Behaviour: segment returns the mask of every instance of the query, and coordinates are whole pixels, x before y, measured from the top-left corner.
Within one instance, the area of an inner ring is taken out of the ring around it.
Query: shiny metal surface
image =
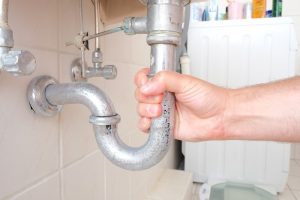
[[[8,22],[8,8],[9,0],[0,0],[0,24],[6,24],[7,26]]]
[[[13,33],[11,29],[7,26],[4,25],[4,27],[0,25],[0,48],[8,48],[8,50],[13,47],[14,43],[13,37]]]
[[[14,47],[13,33],[8,24],[8,7],[9,1],[7,0],[0,0],[0,69],[12,74],[12,75],[16,76],[25,75],[29,75],[35,70],[36,62],[35,58],[34,57],[29,51],[21,50],[10,50]]]
[[[129,35],[138,34],[144,34],[148,33],[147,24],[147,18],[145,17],[126,17],[123,22],[123,28],[125,33]]]
[[[34,78],[30,83],[27,89],[27,98],[31,107],[32,110],[37,114],[46,117],[50,117],[54,116],[58,113],[59,113],[62,107],[60,105],[54,104],[50,104],[47,100],[45,94],[46,89],[49,85],[56,84],[57,84],[57,81],[53,78],[49,76],[41,76]]]
[[[116,66],[112,65],[105,65],[105,66],[98,68],[92,67],[88,67],[86,73],[86,78],[98,77],[102,77],[108,80],[115,79],[117,76],[117,70]]]
[[[91,84],[82,82],[76,83],[54,84],[48,86],[45,92],[46,98],[50,104],[54,105],[77,104],[81,104],[86,106],[91,112],[93,116],[102,117],[108,117],[116,115],[114,107],[111,101],[105,94],[102,90],[95,86]]]
[[[94,0],[95,20],[95,33],[99,33],[100,31],[100,27],[101,23],[100,18],[100,0]],[[95,40],[95,49],[100,49],[100,41],[98,37],[96,37]]]
[[[174,99],[172,94],[166,94],[164,103],[163,104],[163,115],[159,118],[153,121],[149,134],[149,137],[146,143],[140,147],[134,148],[130,147],[122,142],[118,135],[117,129],[117,125],[110,125],[112,126],[104,125],[100,126],[96,125],[93,126],[94,128],[96,139],[99,147],[107,158],[119,167],[130,170],[136,170],[147,169],[155,165],[160,162],[167,152],[172,141],[172,137],[174,121]]]
[[[120,140],[117,131],[117,124],[120,120],[120,116],[116,114],[113,105],[108,97],[98,88],[88,83],[79,83],[57,84],[55,80],[48,76],[40,76],[31,81],[27,91],[27,96],[33,111],[44,116],[53,116],[61,110],[61,105],[70,104],[84,104],[91,112],[90,122],[93,124],[96,138],[99,147],[107,157],[110,160],[115,164],[125,169],[136,170],[146,169],[158,163],[163,158],[167,151],[172,139],[173,124],[174,118],[174,100],[173,95],[167,93],[163,104],[163,115],[159,118],[154,120],[150,130],[150,134],[147,143],[140,147],[136,148],[129,147]]]
[[[36,65],[36,60],[34,56],[33,56],[31,52],[24,50],[12,50],[14,51],[10,51],[6,54],[5,54],[1,57],[1,61],[3,65],[3,69],[8,72],[16,76],[25,75],[29,75],[33,73],[35,69]]]

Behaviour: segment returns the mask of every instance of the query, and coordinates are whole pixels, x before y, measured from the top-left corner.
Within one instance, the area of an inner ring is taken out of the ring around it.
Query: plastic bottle
[[[273,0],[273,11],[272,13],[273,17],[278,17],[282,16],[282,0]]]
[[[263,18],[265,17],[266,7],[266,0],[253,0],[252,5],[252,17],[255,18]]]

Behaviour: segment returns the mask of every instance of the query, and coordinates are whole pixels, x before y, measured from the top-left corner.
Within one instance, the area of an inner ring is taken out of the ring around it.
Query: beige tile
[[[158,173],[156,169],[157,167],[156,165],[154,168],[146,169],[148,170],[138,171],[133,171],[131,175],[132,183],[132,187],[131,196],[132,200],[136,200],[145,199],[148,195],[149,193],[156,183],[158,178],[161,176],[161,173]],[[152,180],[155,179],[155,181]]]
[[[105,161],[106,169],[105,173],[106,179],[106,199],[113,200],[121,200],[119,199],[126,200],[131,200],[131,187],[132,189],[131,180],[131,172],[120,168],[111,163],[111,162],[107,160]]]
[[[60,198],[60,192],[59,185],[60,187],[59,181],[59,177],[56,173],[56,175],[52,176],[32,187],[26,189],[26,191],[24,191],[17,195],[9,199],[14,200],[59,200]]]
[[[105,36],[105,39],[103,45],[104,60],[107,62],[111,62],[112,61],[117,62],[128,63],[132,63],[132,37],[135,37],[126,35],[122,32],[118,32],[120,33],[116,33],[109,35]]]
[[[38,48],[44,48],[56,50],[58,47],[58,27],[57,23],[58,19],[58,9],[57,0],[27,0],[23,3],[17,0],[10,0],[9,15],[9,23],[12,29],[14,34],[14,38],[16,45],[21,45]]]
[[[291,190],[300,190],[300,177],[290,176],[289,175],[288,181],[288,185]]]
[[[74,46],[70,46],[66,47],[65,42],[73,40],[75,36],[79,33],[81,28],[80,25],[79,1],[69,0],[60,0],[59,3],[59,47],[61,51],[66,52],[73,53],[77,54],[79,50],[75,47]],[[89,1],[83,1],[83,10],[84,28],[84,32],[89,32],[89,34],[94,34],[95,31],[94,26],[94,11],[93,4]],[[94,47],[94,40],[90,40],[90,48],[93,49]]]
[[[150,65],[150,47],[147,43],[146,38],[147,40],[147,35],[143,34],[139,34],[137,35],[131,36],[132,38],[131,43],[132,41],[132,63],[141,67],[149,67]]]
[[[0,191],[0,199],[7,195],[11,195],[16,192],[52,172],[58,169],[59,156],[58,155],[58,117],[48,118],[38,116],[33,113],[30,108],[26,98],[26,93],[27,87],[32,78],[38,75],[45,74],[51,75],[57,78],[57,54],[51,52],[28,49],[36,56],[38,67],[36,71],[33,75],[24,77],[14,77],[5,73],[1,73],[0,84],[0,92],[2,97],[6,97],[0,99],[0,108],[1,112],[0,119],[1,124],[0,139]]]
[[[292,191],[293,194],[295,198],[295,200],[300,200],[300,191],[294,191],[296,190]]]
[[[285,190],[281,193],[280,193],[278,197],[279,199],[280,200],[296,200],[294,196],[288,186],[286,186]]]
[[[64,197],[65,200],[80,200],[84,199],[93,200],[105,199],[105,184],[104,163],[104,159],[101,153],[97,151],[97,152],[90,155],[76,163],[68,167],[63,170],[63,175]]]

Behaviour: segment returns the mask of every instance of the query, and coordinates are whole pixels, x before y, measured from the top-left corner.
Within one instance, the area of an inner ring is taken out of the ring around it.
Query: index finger
[[[148,77],[147,76],[150,70],[149,68],[144,68],[140,70],[140,72],[139,70],[135,76],[135,84],[138,86],[136,87],[141,87],[143,85],[148,81]]]

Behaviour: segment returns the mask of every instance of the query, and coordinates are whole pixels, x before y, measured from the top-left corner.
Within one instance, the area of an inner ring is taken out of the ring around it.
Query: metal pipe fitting
[[[100,0],[94,0],[95,20],[95,32],[96,34],[100,32],[100,23],[101,25],[100,16]],[[100,49],[100,40],[97,36],[95,39],[95,49]]]
[[[9,1],[7,0],[0,0],[0,70],[3,70],[10,73],[15,76],[24,75],[29,75],[35,70],[36,62],[35,58],[34,57],[29,51],[19,50],[10,50],[14,47],[13,33],[8,24],[8,9]]]
[[[164,112],[162,117],[158,120],[154,121],[150,131],[150,135],[148,141],[142,146],[137,148],[129,147],[120,140],[117,130],[117,125],[120,120],[120,116],[116,112],[110,99],[97,87],[88,83],[78,83],[58,84],[56,80],[48,76],[41,76],[32,80],[27,91],[27,97],[31,106],[32,110],[41,115],[46,116],[52,116],[61,111],[61,106],[67,104],[84,104],[91,112],[90,123],[92,123],[94,128],[96,139],[99,147],[109,160],[110,160],[115,164],[125,169],[136,170],[146,169],[154,165],[160,161],[168,150],[168,147],[171,141],[170,136],[173,129],[173,109],[169,109],[168,103],[164,102]],[[174,105],[174,101],[169,103]]]
[[[147,27],[147,18],[145,17],[126,17],[123,22],[123,29],[125,33],[129,35],[138,34],[146,34],[148,32]]]

